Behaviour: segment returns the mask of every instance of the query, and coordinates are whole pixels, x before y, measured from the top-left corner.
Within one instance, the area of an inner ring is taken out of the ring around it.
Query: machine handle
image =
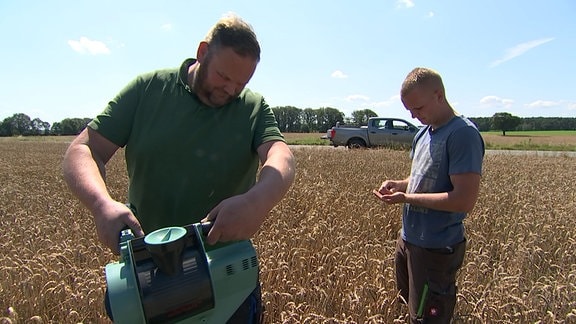
[[[213,225],[214,224],[210,221],[208,221],[200,224],[201,230],[202,235],[207,236]]]
[[[119,244],[129,240],[133,239],[134,237],[132,230],[127,226],[126,226],[120,231],[119,236]]]
[[[120,231],[119,236],[119,245],[121,250],[122,244],[123,243],[127,241],[131,240],[135,238],[131,229],[127,226]],[[208,222],[200,223],[200,231],[203,236],[207,236],[213,225],[213,222],[209,221]]]

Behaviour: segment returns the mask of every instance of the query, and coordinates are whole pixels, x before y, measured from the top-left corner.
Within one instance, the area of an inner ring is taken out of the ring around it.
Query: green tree
[[[488,131],[491,129],[492,119],[491,117],[474,117],[469,119],[477,126],[478,130],[482,132],[484,131]]]
[[[60,122],[56,122],[51,126],[50,130],[50,134],[53,135],[62,135],[62,129],[61,124]]]
[[[365,109],[363,110],[357,110],[352,112],[352,118],[354,125],[359,127],[362,126],[366,126],[368,123],[368,119],[372,117],[377,117],[378,115],[373,111],[369,109]]]
[[[6,117],[0,124],[0,136],[6,137],[8,136],[12,136],[13,134],[12,124],[11,121],[12,117]]]
[[[61,121],[58,126],[59,130],[59,135],[76,135],[80,133],[87,125],[92,119],[90,118],[66,118]]]
[[[307,108],[303,110],[301,115],[302,125],[301,131],[306,133],[311,132],[317,132],[319,131],[317,121],[317,113],[315,109],[309,108]]]
[[[300,132],[302,122],[301,117],[301,109],[291,106],[284,106],[282,107],[273,107],[272,109],[278,123],[280,131],[285,132]]]
[[[336,125],[337,122],[342,123],[344,119],[344,114],[337,109],[330,107],[324,107],[316,109],[316,114],[318,129],[319,132],[325,132],[332,127]]]
[[[521,117],[514,116],[509,113],[504,112],[500,112],[493,115],[492,120],[492,129],[497,130],[501,130],[504,137],[506,135],[506,131],[514,130],[522,121]]]
[[[29,116],[25,114],[21,113],[17,113],[10,117],[5,118],[0,126],[0,136],[26,136],[31,134],[32,130],[32,122]]]
[[[50,132],[50,123],[42,121],[41,119],[37,118],[36,118],[31,121],[31,133],[34,135],[48,135]]]

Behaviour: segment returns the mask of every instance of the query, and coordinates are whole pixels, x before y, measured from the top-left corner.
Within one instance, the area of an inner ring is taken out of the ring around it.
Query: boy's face
[[[401,99],[405,107],[411,114],[412,118],[418,119],[422,124],[427,125],[433,124],[435,120],[436,108],[439,102],[439,91],[426,87],[418,86],[409,92],[404,96]]]

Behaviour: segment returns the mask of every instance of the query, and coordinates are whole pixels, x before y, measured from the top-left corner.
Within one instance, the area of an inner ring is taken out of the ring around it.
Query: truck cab
[[[411,146],[414,137],[420,128],[405,120],[398,118],[373,117],[368,120],[368,125],[360,127],[342,127],[338,125],[328,130],[326,136],[334,147],[341,146],[346,146],[350,148],[379,147],[406,146]]]
[[[371,144],[370,146],[384,146],[395,143],[411,145],[413,139],[419,127],[417,127],[401,119],[385,118],[387,119],[377,118],[369,119],[368,132],[369,132],[368,136]]]

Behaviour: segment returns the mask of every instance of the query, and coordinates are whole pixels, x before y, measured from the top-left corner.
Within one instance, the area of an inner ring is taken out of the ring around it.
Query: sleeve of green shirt
[[[273,110],[269,107],[264,98],[260,96],[261,100],[260,105],[263,107],[260,111],[260,122],[256,131],[253,144],[256,149],[262,144],[269,141],[275,141],[279,140],[285,142],[285,140],[279,129]]]
[[[141,75],[133,80],[120,91],[115,98],[110,101],[102,113],[101,113],[87,125],[120,147],[124,147],[128,140],[131,131],[135,113],[138,105],[140,89],[144,82]]]

